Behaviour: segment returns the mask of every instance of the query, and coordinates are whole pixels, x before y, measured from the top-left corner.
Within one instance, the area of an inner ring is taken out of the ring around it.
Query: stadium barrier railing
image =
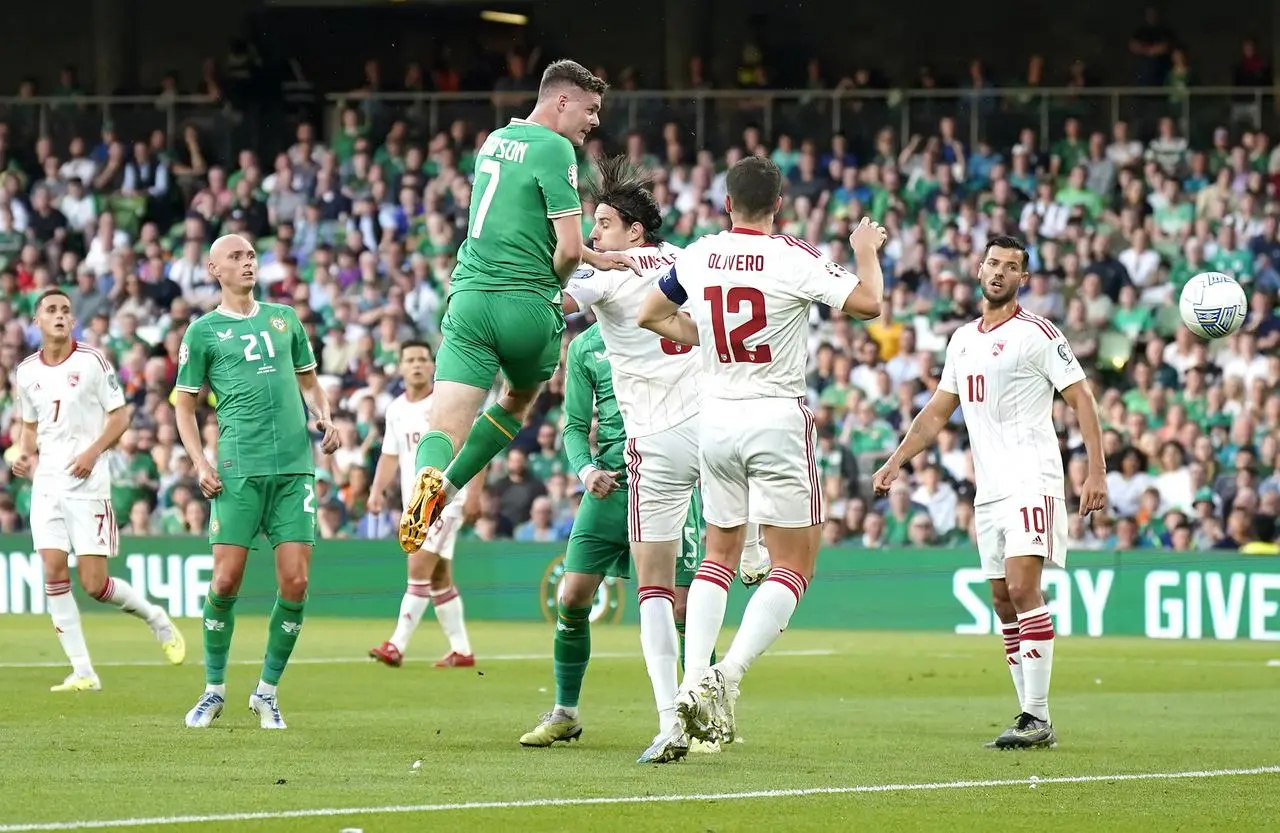
[[[1117,635],[1170,639],[1280,640],[1280,558],[1212,552],[1204,553],[1074,551],[1066,569],[1046,572],[1045,588],[1060,634],[1098,637]],[[970,549],[864,549],[833,547],[822,550],[818,573],[792,622],[792,627],[990,634],[995,626],[986,582]],[[563,543],[461,542],[457,546],[455,573],[471,620],[552,621],[555,592],[562,573]],[[376,540],[320,541],[313,557],[307,616],[394,618],[405,586],[404,558],[395,542]],[[123,538],[111,569],[179,617],[199,617],[213,566],[207,543],[194,537]],[[43,567],[27,536],[0,536],[0,614],[44,613]],[[251,555],[237,610],[267,615],[275,597],[272,556],[260,549]],[[601,624],[638,621],[633,585],[613,580],[601,589],[591,616]],[[750,592],[737,586],[732,593],[728,622],[737,622]],[[82,610],[93,610],[93,603],[82,600]]]
[[[975,89],[805,90],[670,90],[647,91],[609,90],[603,102],[601,131],[616,137],[620,132],[639,131],[655,139],[666,122],[679,125],[681,142],[696,136],[697,146],[722,148],[739,140],[744,127],[756,125],[770,142],[783,132],[797,139],[841,132],[865,138],[887,125],[895,130],[900,148],[915,135],[934,136],[939,118],[949,115],[957,120],[957,137],[971,146],[983,139],[1004,147],[1018,142],[1021,129],[1034,128],[1039,151],[1047,151],[1061,135],[1063,122],[1070,116],[1080,120],[1083,138],[1096,129],[1111,139],[1111,124],[1123,120],[1130,124],[1132,138],[1152,136],[1161,117],[1171,116],[1195,146],[1208,146],[1216,126],[1275,130],[1278,120],[1275,88],[1196,87],[1180,90],[1155,87],[1012,88]],[[377,134],[395,120],[405,120],[420,134],[433,135],[460,119],[475,127],[496,127],[529,112],[534,93],[464,93],[344,94],[327,96],[329,136],[339,131],[343,109],[354,108]],[[663,147],[651,143],[650,151],[660,155]]]

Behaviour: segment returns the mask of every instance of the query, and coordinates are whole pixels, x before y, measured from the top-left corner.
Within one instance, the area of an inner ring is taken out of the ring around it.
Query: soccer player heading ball
[[[599,123],[600,100],[608,85],[575,62],[564,60],[550,64],[543,74],[535,107],[527,119],[516,118],[490,135],[477,155],[468,230],[452,276],[430,410],[430,427],[416,447],[416,486],[400,525],[400,544],[407,553],[419,551],[447,501],[515,438],[530,405],[558,365],[564,323],[561,310],[561,288],[582,262],[602,271],[635,266],[629,257],[584,248],[575,149]],[[476,417],[498,371],[503,373],[507,386],[500,400]]]
[[[1001,622],[1007,661],[1021,707],[1012,725],[987,746],[992,748],[1051,747],[1057,743],[1047,705],[1054,650],[1054,628],[1040,588],[1045,563],[1066,566],[1067,524],[1062,456],[1051,416],[1055,389],[1075,411],[1088,456],[1089,472],[1080,494],[1080,515],[1107,508],[1106,472],[1096,403],[1085,374],[1062,333],[1050,321],[1020,309],[1016,295],[1028,279],[1026,247],[1015,238],[999,237],[989,241],[977,276],[985,302],[982,317],[958,330],[950,339],[939,386],[887,463],[872,478],[878,495],[893,489],[901,467],[927,448],[960,405],[968,431],[976,475],[975,518],[979,556],[991,585],[994,608]]]
[[[311,552],[315,537],[315,465],[304,400],[314,419],[324,453],[332,453],[339,443],[327,400],[315,374],[316,362],[307,334],[292,307],[254,300],[258,263],[254,247],[240,235],[226,235],[212,243],[207,269],[221,287],[221,305],[190,324],[180,346],[175,405],[177,428],[184,448],[195,464],[202,493],[212,501],[209,536],[215,565],[203,613],[206,689],[184,720],[189,728],[206,728],[221,714],[226,700],[225,673],[235,623],[234,608],[250,549],[261,533],[275,551],[279,591],[271,617],[260,682],[248,701],[264,729],[286,729],[277,701],[277,686],[302,628]],[[203,447],[196,411],[197,396],[206,383],[217,399],[218,442],[216,468]]]

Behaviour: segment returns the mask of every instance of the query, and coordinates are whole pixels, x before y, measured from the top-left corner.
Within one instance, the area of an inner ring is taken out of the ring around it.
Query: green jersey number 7
[[[477,210],[470,236],[478,239],[481,235],[486,216],[492,204],[500,180],[501,164],[495,159],[490,158],[481,160],[478,165],[478,172],[488,176]]]

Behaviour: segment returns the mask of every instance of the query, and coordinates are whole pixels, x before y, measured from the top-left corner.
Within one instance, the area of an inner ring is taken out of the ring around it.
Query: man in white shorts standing
[[[434,605],[437,619],[449,643],[449,652],[435,663],[436,667],[474,667],[475,661],[465,624],[463,602],[454,584],[451,567],[455,546],[468,498],[469,486],[464,486],[432,526],[422,548],[408,556],[408,579],[395,630],[389,640],[370,650],[369,656],[391,667],[401,667],[407,646],[429,603]],[[411,466],[399,465],[400,455],[413,453],[422,434],[429,430],[428,424],[434,363],[431,348],[424,341],[410,340],[402,344],[399,360],[399,370],[405,383],[405,391],[387,407],[382,451],[371,487],[367,508],[370,513],[381,513],[386,507],[385,495],[399,467],[402,501],[408,502],[414,486],[415,473]]]
[[[74,324],[69,296],[57,289],[44,292],[37,301],[35,319],[42,336],[42,348],[21,363],[14,373],[23,423],[19,439],[19,456],[12,469],[16,476],[33,478],[31,521],[33,544],[43,561],[48,609],[64,651],[72,665],[72,673],[51,691],[99,691],[102,686],[91,662],[69,576],[69,555],[75,553],[81,586],[90,596],[147,622],[171,663],[180,664],[185,657],[185,642],[165,611],[122,580],[108,575],[107,558],[117,555],[118,531],[111,503],[109,465],[102,455],[116,443],[128,426],[130,417],[116,372],[102,353],[71,338]]]
[[[859,274],[855,277],[802,241],[770,233],[781,202],[782,177],[776,165],[766,158],[752,156],[733,165],[727,176],[727,206],[734,228],[693,242],[645,301],[638,317],[639,325],[679,344],[701,344],[703,402],[700,427],[701,485],[707,529],[707,554],[690,586],[687,614],[686,668],[676,707],[684,730],[698,740],[727,742],[733,738],[732,704],[745,671],[784,631],[813,573],[825,511],[817,464],[814,416],[805,406],[808,322],[811,303],[820,302],[863,320],[880,313],[884,284],[877,253],[885,238],[884,230],[864,219],[850,238]],[[729,585],[734,575],[748,522],[760,523],[773,568],[746,607],[740,628],[722,662],[709,667],[711,652],[723,622]],[[687,304],[693,319],[679,312]]]
[[[1079,515],[1107,507],[1106,471],[1096,403],[1085,374],[1062,333],[1048,320],[1020,309],[1016,295],[1028,279],[1026,247],[1016,238],[1000,237],[989,240],[977,275],[985,301],[982,317],[958,329],[949,342],[939,386],[889,460],[872,478],[877,493],[887,493],[903,466],[927,448],[960,405],[967,427],[976,476],[975,521],[980,560],[991,585],[994,610],[1001,621],[1007,662],[1021,706],[1017,718],[988,748],[1053,747],[1057,742],[1047,705],[1054,652],[1054,628],[1040,587],[1045,563],[1065,568],[1068,523],[1062,458],[1052,418],[1055,389],[1075,412],[1086,448],[1089,470],[1081,492]]]
[[[695,347],[657,337],[636,325],[636,317],[647,296],[680,255],[680,249],[658,239],[663,217],[649,189],[651,180],[623,156],[600,161],[597,176],[588,186],[596,206],[591,243],[601,250],[622,251],[637,264],[637,271],[578,272],[565,287],[564,310],[569,314],[590,307],[595,313],[611,367],[613,388],[626,433],[625,457],[629,490],[628,533],[638,586],[642,649],[653,688],[660,730],[638,763],[667,763],[683,758],[690,745],[675,716],[679,638],[677,630],[676,559],[680,556],[691,497],[699,478],[699,412],[702,406],[700,359]],[[750,554],[756,572],[762,558],[757,535]]]

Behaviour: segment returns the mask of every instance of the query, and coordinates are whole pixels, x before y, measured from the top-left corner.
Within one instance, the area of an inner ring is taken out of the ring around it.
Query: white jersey
[[[382,453],[399,457],[399,471],[402,502],[406,506],[412,496],[416,478],[416,467],[413,460],[419,440],[430,430],[428,419],[430,410],[431,394],[416,402],[411,402],[403,392],[389,404],[386,410]],[[444,512],[448,514],[461,514],[465,499],[467,486],[464,485],[446,506]]]
[[[1064,473],[1062,456],[1052,419],[1054,393],[1087,378],[1063,335],[1050,321],[1018,308],[1011,319],[984,333],[981,320],[967,324],[955,332],[948,345],[939,389],[959,396],[973,456],[976,481],[975,505],[1012,497],[1064,497]]]
[[[614,392],[628,437],[635,438],[651,435],[681,424],[697,413],[700,407],[700,374],[696,348],[662,339],[635,323],[642,303],[657,282],[674,264],[681,250],[669,244],[634,248],[626,252],[635,260],[641,271],[639,275],[627,270],[601,271],[586,269],[577,271],[564,290],[583,309],[592,307],[611,363]]]
[[[800,398],[805,397],[810,305],[815,302],[840,309],[860,280],[806,243],[785,235],[766,235],[752,230],[735,229],[701,238],[688,246],[662,287],[672,302],[686,303],[698,328],[701,348],[704,396],[717,399]]]
[[[110,498],[110,484],[108,455],[100,455],[90,476],[82,480],[66,471],[71,462],[100,437],[105,427],[107,414],[125,406],[125,399],[116,373],[104,355],[94,348],[73,342],[70,354],[58,365],[47,365],[40,351],[24,360],[14,372],[23,422],[36,424],[39,459],[32,486],[37,494],[92,499]]]

